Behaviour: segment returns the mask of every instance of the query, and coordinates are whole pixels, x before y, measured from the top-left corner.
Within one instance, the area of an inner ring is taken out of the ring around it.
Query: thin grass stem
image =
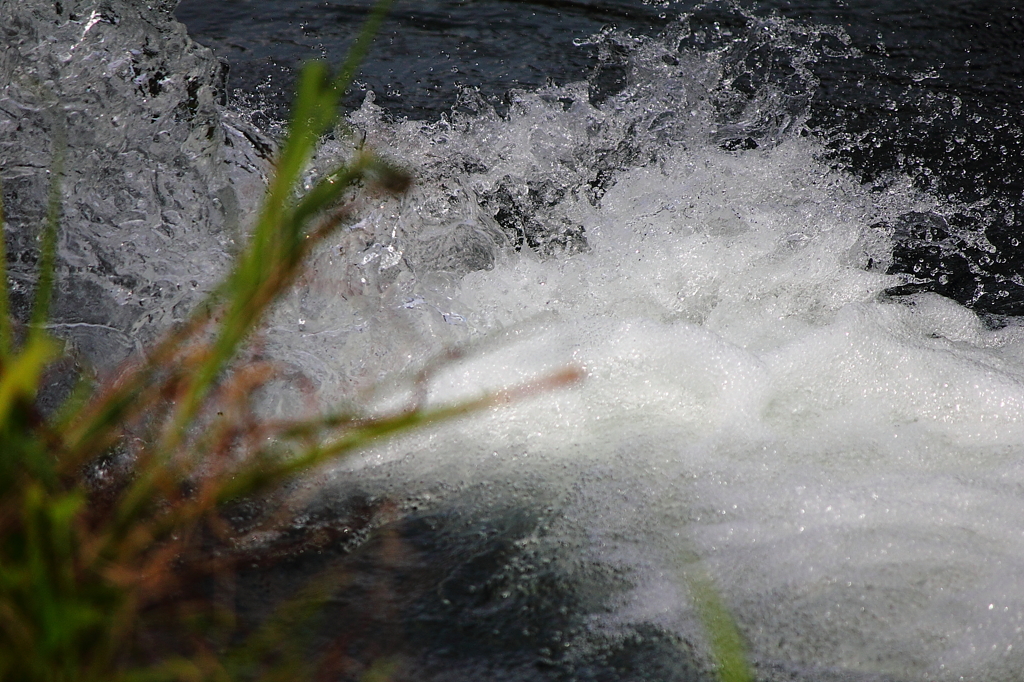
[[[354,78],[359,66],[365,58],[373,41],[390,10],[393,0],[380,0],[372,9],[370,15],[352,46],[349,50],[345,61],[341,67],[334,85],[335,89],[342,92],[348,88]]]
[[[2,181],[0,181],[0,370],[1,372],[12,349],[13,341],[7,273],[7,262],[4,206]]]
[[[48,319],[56,275],[56,244],[61,212],[62,179],[66,144],[63,127],[59,125],[54,127],[53,156],[47,215],[42,234],[37,289],[32,313],[30,334],[44,333],[44,328]]]

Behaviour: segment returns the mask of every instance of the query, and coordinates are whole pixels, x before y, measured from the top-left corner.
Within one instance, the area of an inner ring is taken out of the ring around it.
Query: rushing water
[[[707,672],[703,640],[686,590],[695,555],[732,609],[763,679],[1024,680],[1024,304],[1019,229],[1023,215],[1021,13],[1009,6],[776,3],[751,9],[718,3],[694,9],[626,0],[399,4],[349,118],[361,138],[414,170],[415,189],[403,198],[367,200],[358,219],[318,255],[300,289],[276,310],[262,344],[325,403],[342,400],[457,346],[469,349],[435,371],[429,400],[448,400],[494,390],[571,366],[586,372],[581,383],[400,440],[320,476],[309,486],[324,493],[302,524],[328,523],[364,503],[388,499],[399,506],[403,559],[358,559],[357,588],[338,598],[336,623],[360,623],[348,634],[355,657],[400,651],[408,679],[694,680]],[[161,66],[153,81],[142,48],[122,73],[111,58],[86,58],[88,12],[62,18],[74,50],[60,64],[108,65],[104,78],[138,88],[115,92],[117,107],[145,110],[157,129],[138,134],[155,146],[121,143],[134,179],[151,167],[156,189],[109,208],[79,166],[110,164],[74,140],[69,154],[77,219],[92,230],[68,237],[66,283],[85,279],[104,291],[92,314],[122,339],[182,315],[182,288],[203,290],[242,229],[224,222],[266,167],[262,125],[271,137],[287,97],[280,94],[301,58],[337,56],[364,3],[185,3],[177,11],[197,38],[231,60],[245,105],[217,104],[192,64]],[[5,167],[5,191],[17,222],[45,159]],[[26,119],[31,88],[12,77],[1,103],[9,121]],[[159,10],[136,11],[182,44],[176,50],[205,67],[215,62],[160,21]],[[309,169],[311,178],[351,152],[351,141],[328,140]],[[132,40],[133,10],[94,26],[108,40]],[[287,386],[268,398],[268,409],[291,410],[303,398]],[[158,230],[124,256],[125,230]],[[6,74],[36,63],[29,40]],[[275,590],[254,577],[249,609]],[[226,150],[189,131],[225,130]],[[183,203],[166,208],[185,188],[206,214]]]

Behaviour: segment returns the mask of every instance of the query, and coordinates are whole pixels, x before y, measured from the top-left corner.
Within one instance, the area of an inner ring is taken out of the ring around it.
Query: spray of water
[[[573,365],[588,375],[581,387],[539,395],[486,415],[394,442],[308,484],[322,492],[351,489],[400,501],[411,515],[453,514],[488,527],[522,524],[514,545],[482,577],[465,568],[465,588],[490,585],[499,595],[472,613],[489,626],[534,614],[538,576],[556,575],[574,599],[562,602],[567,629],[544,635],[543,661],[579,670],[607,641],[633,642],[644,632],[700,648],[701,636],[684,576],[695,556],[712,576],[763,672],[835,669],[905,679],[1019,679],[1024,662],[1023,534],[1024,330],[1011,317],[995,326],[906,273],[907,244],[961,221],[947,250],[981,248],[961,217],[982,210],[930,192],[898,172],[870,185],[838,163],[836,151],[857,142],[840,128],[808,127],[820,62],[860,58],[842,30],[758,17],[727,3],[684,16],[655,39],[606,30],[586,41],[601,61],[590,81],[510,93],[502,110],[468,88],[453,111],[438,121],[394,120],[369,97],[348,119],[357,142],[385,150],[417,173],[416,188],[403,198],[367,201],[336,242],[316,256],[305,282],[277,310],[260,344],[297,379],[267,398],[267,410],[292,411],[312,386],[321,404],[358,399],[369,386],[418,369],[453,347],[469,350],[434,373],[426,399],[447,400],[495,389]],[[354,150],[352,136],[326,142],[309,171],[310,181]],[[458,603],[452,576],[438,590],[444,604]],[[226,250],[194,242],[214,263]]]
[[[350,118],[365,143],[393,151],[420,175],[410,196],[373,207],[317,265],[309,286],[279,311],[270,342],[333,398],[394,371],[416,368],[444,349],[478,343],[467,359],[447,366],[429,389],[436,400],[470,395],[574,364],[589,375],[583,387],[532,400],[374,452],[336,476],[398,498],[417,490],[416,507],[496,499],[525,509],[553,503],[558,510],[544,540],[550,553],[569,547],[587,562],[612,566],[630,587],[584,618],[593,633],[653,624],[688,641],[700,641],[683,574],[691,550],[709,567],[759,661],[887,674],[903,679],[1013,679],[1020,666],[1024,603],[1020,446],[1024,441],[1024,329],[1012,323],[993,330],[969,310],[932,292],[907,295],[913,278],[889,274],[904,225],[941,221],[959,209],[893,176],[879,192],[833,162],[838,130],[826,137],[806,130],[816,60],[857,58],[842,31],[756,18],[731,7],[724,20],[707,25],[685,18],[656,40],[607,31],[592,38],[604,62],[592,81],[510,94],[508,112],[500,115],[469,91],[452,114],[435,123],[390,119],[369,98]],[[340,143],[323,148],[321,164],[347,153]]]

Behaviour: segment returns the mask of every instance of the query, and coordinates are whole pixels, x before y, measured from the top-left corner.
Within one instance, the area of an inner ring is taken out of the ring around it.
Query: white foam
[[[344,394],[347,383],[420,363],[441,349],[475,339],[484,345],[439,372],[430,388],[431,401],[459,400],[576,365],[588,375],[579,387],[551,391],[381,448],[342,468],[345,475],[412,492],[442,478],[449,493],[482,481],[514,482],[533,475],[569,500],[564,532],[588,538],[593,555],[631,570],[637,589],[603,625],[644,619],[693,634],[680,558],[692,549],[705,561],[760,659],[895,675],[903,679],[1019,679],[1024,655],[1024,529],[1024,465],[1024,334],[1018,326],[989,331],[970,311],[930,293],[889,302],[878,294],[898,281],[865,266],[889,258],[889,237],[872,224],[907,211],[942,210],[934,201],[896,183],[888,193],[876,194],[819,160],[819,143],[798,137],[766,149],[736,154],[694,137],[662,147],[658,160],[620,170],[598,203],[569,192],[540,216],[582,224],[589,248],[545,257],[502,244],[501,232],[477,200],[509,174],[549,182],[587,142],[586,123],[611,116],[578,102],[568,109],[537,96],[507,120],[487,115],[459,125],[386,124],[365,106],[360,123],[415,159],[473,157],[488,169],[460,175],[438,161],[410,200],[382,204],[346,238],[371,268],[334,270],[337,250],[317,263],[319,278],[280,313],[280,320],[303,315],[303,329],[282,332],[281,347],[317,358],[304,365],[328,395]],[[468,224],[495,236],[494,265],[486,271],[431,271],[416,234]],[[495,494],[530,496],[532,488],[509,483]]]

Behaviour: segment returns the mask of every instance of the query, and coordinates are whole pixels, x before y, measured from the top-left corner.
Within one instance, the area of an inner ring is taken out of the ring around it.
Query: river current
[[[339,629],[358,623],[352,656],[398,655],[405,680],[681,680],[707,677],[707,652],[688,590],[688,571],[706,571],[733,613],[762,679],[1024,680],[1024,260],[1019,244],[1024,213],[1024,81],[1019,34],[1024,14],[1009,5],[840,3],[680,4],[609,0],[511,3],[432,0],[398,5],[348,106],[355,137],[413,170],[417,183],[403,198],[373,198],[312,263],[308,278],[274,313],[259,343],[293,378],[265,398],[265,409],[289,414],[300,405],[341,403],[382,382],[402,396],[402,379],[455,347],[463,351],[437,365],[426,388],[431,402],[475,396],[572,367],[584,371],[584,381],[395,441],[321,473],[306,484],[317,499],[299,523],[327,523],[361,504],[395,504],[402,559],[356,559],[375,602],[351,590],[333,604]],[[32,244],[17,232],[43,205],[45,154],[18,146],[16,136],[49,129],[25,72],[42,73],[84,104],[68,108],[70,204],[57,327],[102,365],[173,322],[225,265],[258,193],[298,63],[309,57],[339,58],[366,3],[186,2],[175,16],[232,67],[228,74],[164,10],[125,3],[58,11],[59,31],[25,28],[52,9],[13,10],[20,49],[7,55],[0,104],[5,203],[11,206],[13,277]],[[352,137],[327,139],[308,170],[310,180],[353,152]],[[109,125],[77,139],[75,111]],[[247,597],[251,608],[272,590],[254,578]],[[124,133],[116,117],[137,110],[143,125]],[[390,595],[388,625],[379,613],[381,591]],[[81,82],[64,84],[60,70],[75,68]],[[103,102],[86,83],[111,90]]]

